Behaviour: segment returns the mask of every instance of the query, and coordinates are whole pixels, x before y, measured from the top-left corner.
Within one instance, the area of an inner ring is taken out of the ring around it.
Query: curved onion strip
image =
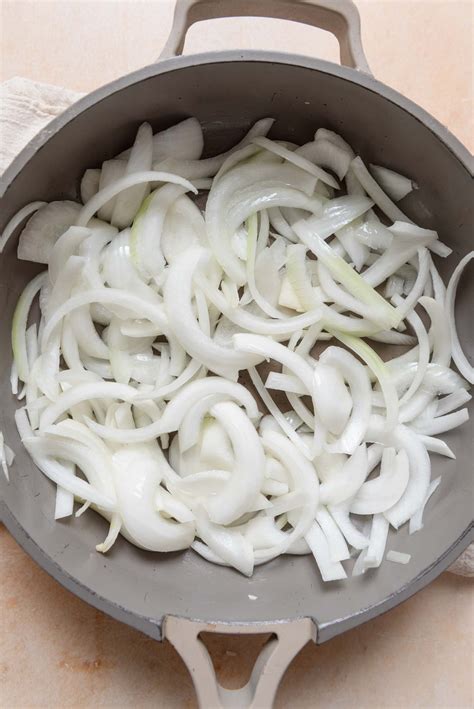
[[[381,187],[388,195],[392,199],[396,202],[400,201],[402,199],[413,190],[418,188],[417,184],[410,179],[386,167],[370,164],[369,167],[375,178]]]
[[[316,514],[316,520],[320,526],[326,538],[329,548],[331,560],[334,562],[345,560],[350,558],[350,553],[344,537],[336,523],[325,507],[320,506]]]
[[[164,332],[168,329],[168,323],[162,305],[153,305],[137,296],[117,289],[104,288],[87,290],[73,296],[56,310],[44,327],[41,340],[41,349],[45,349],[56,328],[64,317],[81,306],[96,303],[100,303],[123,308],[128,311],[137,313],[141,317],[146,317]]]
[[[316,308],[320,305],[320,300],[317,296],[307,272],[305,260],[306,260],[306,247],[300,243],[293,246],[289,246],[287,252],[286,273],[289,281],[303,309],[307,311]]]
[[[436,232],[429,232],[426,236],[424,235],[414,238],[403,235],[397,235],[379,258],[378,258],[365,270],[361,273],[361,277],[370,285],[375,288],[385,281],[385,279],[400,271],[401,268],[418,253],[427,263],[423,263],[424,266],[429,264],[428,254],[423,251],[436,237]],[[427,270],[422,268],[422,276],[418,275],[419,282],[427,283]],[[417,292],[419,292],[419,287],[417,284]]]
[[[336,443],[327,445],[328,451],[353,454],[364,438],[368,427],[371,412],[370,397],[370,382],[367,372],[361,363],[348,352],[338,347],[329,347],[323,354],[320,361],[331,364],[339,370],[348,384],[352,400],[352,410],[348,422]]]
[[[182,454],[200,442],[201,456],[205,455],[205,448],[209,437],[208,433],[209,431],[210,423],[208,415],[211,408],[222,400],[222,396],[218,394],[214,394],[206,396],[192,406],[184,416],[179,427],[179,447]],[[227,450],[223,451],[221,446],[219,446],[220,450],[212,450],[212,458],[226,457]],[[213,460],[214,465],[222,464],[222,459],[217,463]],[[220,432],[222,427],[218,427]],[[206,421],[204,422],[205,417],[207,417]]]
[[[249,419],[254,420],[259,419],[259,412],[255,401],[250,392],[240,384],[224,380],[219,377],[211,376],[200,380],[190,383],[176,395],[166,408],[161,421],[164,431],[171,432],[177,430],[189,410],[196,404],[208,396],[217,395],[236,401],[245,406]]]
[[[321,502],[327,505],[337,505],[346,501],[354,496],[362,485],[367,475],[368,463],[366,445],[361,445],[356,450],[354,454],[347,460],[339,474],[335,474],[326,481],[321,484],[320,492]]]
[[[413,429],[417,432],[431,436],[439,435],[460,426],[464,423],[469,420],[469,413],[467,407],[458,411],[431,419],[425,420],[420,420],[413,422]]]
[[[170,398],[170,395],[178,391],[197,374],[202,368],[201,364],[197,361],[191,359],[182,372],[175,380],[168,384],[161,385],[156,388],[137,393],[137,401],[141,399],[165,399]]]
[[[199,159],[203,149],[204,142],[202,128],[199,122],[196,118],[192,117],[183,120],[171,127],[154,134],[152,144],[153,159],[157,160],[165,158],[169,155],[173,155],[182,159]],[[118,157],[123,160],[128,159],[132,149],[127,149],[121,153]]]
[[[249,374],[250,378],[258,394],[266,407],[275,420],[275,424],[286,434],[289,439],[302,454],[310,461],[313,457],[313,452],[296,432],[279,409],[265,388],[256,368],[249,368]]]
[[[416,312],[414,311],[406,317],[408,321],[417,335],[418,343],[418,359],[416,372],[409,387],[400,399],[399,404],[401,406],[407,402],[416,392],[422,383],[426,373],[430,357],[430,348],[428,335],[422,321]],[[397,307],[401,304],[402,299],[398,296],[394,296],[392,300]]]
[[[380,320],[376,313],[374,313],[373,306],[365,304],[353,296],[338,285],[327,268],[320,262],[318,262],[318,275],[321,288],[329,301],[341,307],[341,309],[354,313],[370,321],[371,320],[383,327],[387,324],[385,316]]]
[[[309,220],[297,222],[293,227],[298,236],[328,269],[332,273],[333,277],[339,280],[351,294],[355,298],[372,308],[373,315],[372,320],[376,319],[381,326],[390,328],[398,325],[400,319],[395,311],[380,294],[367,284],[364,279],[339,256],[333,250],[323,239],[319,232],[320,228],[317,220]],[[360,209],[365,210],[370,207],[370,202],[365,202]],[[329,227],[330,233],[334,232],[339,226],[335,228]],[[360,215],[356,212],[354,217]]]
[[[386,365],[376,353],[365,342],[350,335],[336,331],[331,333],[341,342],[354,351],[358,356],[362,358],[378,380],[384,396],[386,411],[386,430],[388,431],[393,429],[398,421],[399,405],[397,392],[395,388]]]
[[[352,398],[346,388],[343,376],[338,369],[329,364],[320,361],[315,364],[313,376],[313,397],[315,412],[322,424],[332,435],[339,436],[346,427],[353,405]]]
[[[217,156],[205,159],[184,161],[171,159],[168,159],[155,165],[157,167],[179,173],[188,179],[196,179],[216,175],[221,167],[223,167],[227,159],[232,157],[238,150],[248,145],[254,137],[267,134],[274,123],[274,118],[264,118],[255,123],[241,141],[228,151]]]
[[[353,577],[365,572],[369,568],[378,568],[382,562],[389,530],[389,524],[383,514],[374,515],[371,529],[369,545],[359,556],[353,568]]]
[[[291,333],[314,324],[321,319],[321,311],[319,308],[301,315],[277,320],[273,320],[255,315],[241,308],[231,308],[223,295],[203,278],[198,275],[195,279],[196,284],[202,289],[209,301],[223,313],[229,320],[243,329],[255,333],[277,337],[281,335],[290,335]]]
[[[329,174],[308,160],[299,153],[288,150],[279,144],[264,137],[257,137],[252,140],[253,143],[267,150],[272,152],[302,169],[308,172],[326,184],[334,188],[338,189],[339,186],[336,180]]]
[[[304,395],[308,393],[306,389],[298,378],[294,375],[283,374],[271,371],[268,375],[264,386],[268,389],[273,389],[293,393],[300,395]]]
[[[358,156],[351,161],[351,169],[364,189],[374,202],[386,215],[390,219],[394,222],[398,221],[409,222],[411,221],[392,201],[389,196],[385,193],[368,171],[361,158]]]
[[[295,150],[295,156],[299,155],[316,164],[327,168],[333,171],[337,175],[340,180],[343,180],[348,170],[353,154],[351,149],[347,150],[341,145],[320,136],[314,141],[306,144]],[[330,186],[334,187],[334,184]]]
[[[206,253],[204,249],[196,248],[183,253],[170,267],[164,290],[164,303],[174,335],[189,354],[212,371],[233,380],[237,379],[237,372],[241,369],[245,369],[261,361],[260,357],[246,356],[217,344],[201,330],[194,316],[191,303],[192,281],[195,272]]]
[[[252,157],[261,152],[260,148],[252,143],[250,143],[231,152],[222,164],[214,178],[214,182],[218,182],[220,178],[224,176],[228,172],[239,163],[244,161]]]
[[[439,439],[421,434],[419,436],[420,441],[424,444],[427,450],[449,458],[454,460],[457,458],[453,452],[445,442]]]
[[[58,439],[51,439],[36,437],[28,437],[21,440],[38,466],[47,476],[62,487],[77,496],[99,506],[105,510],[114,510],[116,507],[114,490],[107,472],[110,462],[107,456],[103,455],[99,458],[98,451],[91,452],[87,447],[70,441],[66,443]],[[87,482],[77,477],[64,469],[60,463],[53,459],[54,457],[73,462],[81,468],[88,480]]]
[[[430,483],[426,497],[422,505],[412,517],[409,522],[409,534],[413,534],[423,528],[423,515],[425,507],[432,495],[438,487],[441,481],[441,475],[439,477],[430,482]]]
[[[297,242],[297,238],[292,228],[283,215],[279,207],[273,207],[268,210],[268,212],[271,228],[280,235],[284,237],[289,241],[295,243]]]
[[[136,395],[136,390],[132,387],[121,384],[109,382],[94,382],[92,383],[80,384],[62,393],[54,403],[47,407],[41,416],[40,423],[40,429],[44,429],[54,423],[61,415],[80,402],[98,398],[109,399],[113,399],[117,398],[126,401],[133,401]]]
[[[283,204],[303,204],[314,203],[316,198],[311,198],[317,179],[288,164],[276,165],[251,162],[238,166],[222,177],[211,189],[206,206],[206,224],[208,241],[214,256],[230,278],[238,285],[246,284],[245,269],[241,261],[234,253],[231,247],[231,239],[239,224],[250,214],[258,210],[258,201],[263,209],[273,205],[278,206],[283,199]],[[232,225],[227,218],[227,214],[232,204],[237,208]],[[269,199],[273,204],[266,204],[264,199]],[[241,201],[245,204],[239,207]]]
[[[279,432],[269,431],[263,435],[262,440],[265,450],[270,452],[286,469],[293,480],[294,487],[302,492],[304,501],[298,521],[284,542],[274,548],[275,553],[285,553],[289,546],[307,533],[315,516],[319,498],[319,482],[313,467],[298,450],[295,445]]]
[[[56,242],[52,248],[48,266],[48,270],[50,281],[54,285],[68,260],[72,256],[78,251],[81,244],[93,234],[93,230],[83,227],[71,227],[64,232]]]
[[[12,346],[15,365],[18,378],[24,382],[28,382],[29,368],[26,343],[26,333],[28,316],[32,304],[36,296],[46,281],[47,275],[47,271],[37,275],[24,289],[18,301],[13,315],[12,324]]]
[[[159,460],[149,455],[148,449],[140,446],[122,447],[114,456],[114,483],[116,488],[118,506],[121,512],[124,528],[124,535],[140,547],[152,551],[176,551],[187,548],[191,543],[195,534],[194,523],[177,523],[158,514],[155,508],[155,496],[162,474],[162,467]],[[129,475],[132,468],[135,475]]]
[[[422,228],[412,223],[408,223],[405,221],[396,221],[388,228],[395,236],[396,241],[405,239],[408,243],[412,242],[415,246],[418,241],[419,247],[425,245],[429,247],[431,251],[444,258],[448,256],[452,253],[452,249],[439,240],[437,232],[433,230]]]
[[[415,306],[423,294],[425,286],[429,277],[429,263],[430,259],[427,249],[423,248],[418,251],[419,269],[415,282],[410,292],[404,301],[400,302],[397,307],[397,310],[402,319],[408,316]]]
[[[409,461],[410,475],[407,487],[399,501],[391,508],[383,513],[393,527],[397,529],[412,517],[423,503],[429,486],[431,469],[430,459],[426,448],[418,434],[411,430],[407,426],[399,425],[387,436],[383,430],[383,418],[372,415],[371,426],[368,432],[368,438],[377,441],[383,441],[385,445],[389,445],[406,451]]]
[[[470,401],[472,397],[466,390],[462,389],[454,392],[439,400],[436,407],[436,417],[449,413]]]
[[[436,300],[441,303],[445,302],[447,289],[441,278],[441,277],[433,261],[431,254],[430,255],[430,264],[429,266],[431,279],[433,287],[435,301]]]
[[[167,407],[162,417],[153,423],[135,429],[115,429],[100,424],[91,420],[87,420],[87,425],[98,435],[107,440],[126,443],[134,443],[150,441],[163,433],[172,432],[178,429],[189,408],[206,396],[221,394],[227,398],[236,399],[247,405],[249,414],[253,417],[257,417],[258,413],[255,402],[249,392],[242,385],[217,377],[210,377],[190,383],[176,395]]]
[[[407,454],[402,450],[392,457],[387,458],[387,453],[394,449],[386,448],[382,457],[381,471],[378,477],[363,484],[350,504],[350,512],[356,514],[373,515],[384,512],[394,505],[401,497],[407,486],[409,477],[409,466]]]
[[[257,245],[257,229],[258,223],[257,214],[249,216],[247,230],[247,254],[246,265],[247,279],[249,291],[253,299],[261,309],[265,313],[270,317],[281,319],[286,316],[277,309],[273,307],[260,293],[257,286],[255,274],[255,264]],[[261,214],[266,214],[266,212],[261,212]]]
[[[2,253],[7,243],[10,238],[25,219],[42,207],[48,203],[41,201],[35,201],[26,205],[15,214],[6,225],[0,237],[0,254]]]
[[[329,511],[348,543],[355,549],[365,549],[369,544],[369,539],[363,534],[360,531],[351,520],[349,514],[348,503],[343,503],[338,505],[328,507]]]
[[[462,376],[474,385],[474,368],[469,362],[461,347],[455,323],[455,301],[459,281],[466,266],[474,257],[474,251],[470,251],[457,265],[449,281],[446,293],[446,308],[448,316],[451,336],[453,360]]]
[[[451,356],[451,344],[449,328],[449,324],[445,317],[444,308],[436,301],[431,298],[423,297],[418,300],[430,316],[431,322],[430,335],[433,341],[433,350],[431,358],[431,365],[437,365],[443,367],[449,367]],[[434,397],[435,393],[424,387],[411,397],[409,401],[399,408],[399,422],[403,423],[411,421],[420,415],[425,409]]]
[[[340,561],[332,561],[329,545],[325,536],[318,523],[314,522],[311,528],[305,535],[305,539],[310,547],[320,571],[323,581],[331,581],[345,579],[347,575]]]
[[[367,334],[367,338],[373,340],[373,341],[391,345],[414,345],[416,341],[414,337],[405,333],[401,333],[396,331],[381,331],[371,334]]]
[[[180,185],[193,193],[197,193],[197,189],[187,180],[177,175],[159,171],[146,170],[139,172],[134,172],[119,179],[107,187],[97,192],[86,205],[81,209],[75,225],[84,227],[87,226],[90,220],[97,211],[112,198],[131,187],[145,183],[154,182],[168,182]]]
[[[222,402],[213,406],[211,410],[212,415],[220,422],[228,434],[235,454],[235,461],[232,476],[221,492],[209,498],[206,506],[211,522],[227,525],[239,518],[247,511],[257,496],[263,482],[265,458],[260,440],[253,426],[247,417],[234,402]]]
[[[130,256],[135,266],[142,272],[150,276],[157,274],[163,269],[165,262],[161,247],[162,234],[167,212],[171,206],[187,189],[181,185],[166,184],[149,195],[143,203],[135,217],[132,226],[130,236]]]
[[[122,228],[129,226],[143,201],[147,195],[149,190],[149,184],[140,183],[120,192],[114,200],[110,221],[113,225]],[[150,171],[152,167],[153,139],[152,127],[146,122],[139,126],[138,130],[125,167],[124,177],[146,171]],[[109,185],[112,189],[113,184]]]
[[[335,233],[338,240],[342,245],[347,253],[349,260],[353,263],[356,270],[360,272],[370,256],[370,252],[367,246],[357,239],[357,219],[356,221],[340,229]]]
[[[250,353],[257,355],[261,359],[272,359],[279,362],[291,371],[296,377],[302,381],[306,388],[308,393],[311,393],[313,389],[313,371],[310,365],[308,365],[302,357],[281,344],[259,335],[249,334],[237,334],[232,337],[235,350]]]

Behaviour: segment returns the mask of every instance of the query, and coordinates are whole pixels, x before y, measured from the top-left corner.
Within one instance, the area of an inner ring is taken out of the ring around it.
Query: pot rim
[[[259,50],[226,50],[181,56],[158,61],[119,78],[87,94],[54,119],[31,140],[7,168],[0,178],[0,198],[4,195],[17,176],[39,149],[46,145],[49,139],[80,114],[92,107],[112,94],[127,88],[132,85],[162,74],[196,66],[218,63],[241,62],[250,62],[284,64],[310,69],[333,76],[360,86],[380,95],[407,112],[419,121],[439,139],[470,174],[474,177],[474,157],[458,138],[427,111],[410,99],[370,75],[355,69],[338,65],[332,62],[297,54]]]

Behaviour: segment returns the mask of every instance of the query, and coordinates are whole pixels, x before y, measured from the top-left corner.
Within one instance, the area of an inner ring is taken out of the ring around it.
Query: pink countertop
[[[61,587],[30,560],[0,526],[0,707],[192,707],[196,706],[192,684],[183,664],[169,643],[158,644],[86,605]],[[473,707],[474,691],[472,676],[474,616],[473,586],[469,580],[446,573],[424,590],[393,611],[320,647],[307,645],[290,667],[279,690],[276,707],[322,707]],[[0,3],[1,41],[0,81],[19,75],[85,92],[150,62],[159,54],[170,28],[173,0],[120,1],[108,0],[4,0]],[[470,149],[474,149],[473,110],[472,2],[452,0],[358,0],[367,58],[375,76],[419,103],[450,128]],[[336,40],[319,30],[272,20],[221,20],[192,28],[186,46],[187,52],[237,47],[287,50],[338,61]],[[258,638],[214,638],[211,650],[224,685],[238,687],[247,675],[259,646]]]

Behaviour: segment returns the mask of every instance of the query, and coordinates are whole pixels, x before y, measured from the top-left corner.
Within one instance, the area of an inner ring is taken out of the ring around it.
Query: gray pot
[[[159,640],[167,636],[188,663],[202,706],[270,706],[280,679],[293,656],[310,639],[320,643],[397,605],[439,575],[472,540],[472,427],[470,423],[446,437],[457,455],[457,461],[433,460],[433,477],[444,473],[435,501],[427,510],[425,528],[411,538],[404,529],[388,541],[388,547],[410,552],[412,559],[406,567],[388,563],[375,572],[343,583],[322,584],[309,557],[283,557],[257,569],[251,580],[231,570],[210,565],[192,552],[162,555],[143,552],[120,539],[107,557],[92,551],[106,524],[92,513],[71,522],[57,523],[53,520],[54,497],[51,483],[39,473],[19,441],[13,418],[17,403],[9,392],[11,315],[20,291],[39,268],[17,260],[14,238],[0,260],[2,395],[0,428],[17,455],[9,486],[0,475],[0,518],[24,549],[63,585],[94,606]],[[219,152],[233,144],[255,120],[269,115],[277,118],[272,137],[306,142],[320,125],[341,132],[366,161],[388,166],[414,178],[421,187],[407,198],[403,208],[421,225],[436,228],[455,253],[440,266],[446,278],[459,258],[471,248],[473,219],[472,163],[470,154],[447,130],[421,108],[371,77],[362,49],[358,13],[349,0],[178,0],[173,29],[163,55],[169,57],[181,50],[190,23],[216,16],[261,15],[297,20],[333,31],[341,43],[341,60],[351,68],[295,55],[268,52],[234,51],[166,59],[109,84],[79,101],[34,138],[3,175],[1,220],[3,224],[23,205],[34,200],[77,199],[80,177],[86,168],[97,166],[132,143],[137,126],[145,120],[160,130],[187,116],[195,116],[203,123],[208,152]],[[263,650],[249,685],[233,693],[218,687],[207,651],[197,637],[202,630],[232,633],[272,632],[275,636]],[[472,295],[474,279],[470,279],[471,297],[460,289],[457,321],[466,350],[472,352]]]

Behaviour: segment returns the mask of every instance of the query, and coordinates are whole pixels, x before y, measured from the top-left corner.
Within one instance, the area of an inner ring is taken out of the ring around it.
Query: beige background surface
[[[158,644],[87,606],[62,588],[37,567],[14,542],[4,528],[0,527],[0,706],[7,707],[195,707],[194,692],[185,667],[169,644]],[[320,647],[306,646],[287,672],[278,695],[277,707],[457,707],[473,707],[473,642],[474,620],[473,589],[471,581],[446,574],[396,610]],[[19,75],[85,92],[154,60],[162,48],[171,24],[173,0],[95,0],[8,0],[0,3],[0,81]],[[410,97],[447,125],[472,151],[474,145],[473,110],[473,3],[454,0],[358,0],[367,58],[375,76]],[[208,22],[191,29],[186,46],[187,52],[236,47],[278,49],[338,60],[337,42],[331,36],[317,30],[273,20],[250,20]],[[259,646],[258,638],[215,638],[211,647],[222,681],[228,686],[238,686],[248,673]]]

